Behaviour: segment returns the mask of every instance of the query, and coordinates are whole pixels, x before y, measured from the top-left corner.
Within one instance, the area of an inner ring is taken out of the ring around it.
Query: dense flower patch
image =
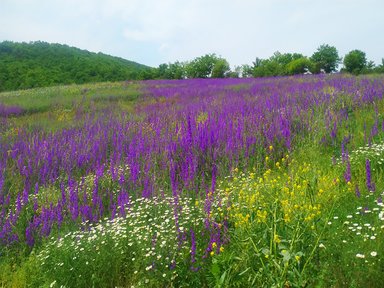
[[[341,199],[369,194],[379,202],[382,176],[381,142],[384,119],[382,114],[384,89],[384,80],[378,77],[364,78],[323,75],[256,79],[198,79],[178,81],[149,81],[142,84],[142,96],[133,108],[123,110],[125,97],[120,90],[117,95],[99,95],[69,109],[61,107],[48,114],[62,124],[68,121],[68,125],[56,130],[32,129],[16,124],[22,113],[9,113],[0,119],[4,124],[0,130],[0,246],[6,250],[39,251],[37,259],[55,277],[44,280],[69,285],[65,281],[80,262],[91,274],[78,274],[96,284],[104,281],[98,269],[106,264],[108,252],[112,248],[120,252],[116,265],[110,267],[115,273],[116,285],[139,282],[143,285],[156,282],[161,276],[174,283],[193,272],[198,276],[187,279],[199,285],[206,283],[201,273],[212,267],[213,283],[226,283],[231,271],[248,276],[247,285],[254,285],[269,275],[275,275],[278,282],[269,281],[270,285],[306,282],[301,278],[305,271],[318,267],[311,262],[322,257],[317,249],[330,246],[323,236],[334,226],[333,208]],[[225,253],[231,246],[238,250],[250,249],[254,252],[245,263],[250,266],[235,265],[245,270],[221,270],[227,265]],[[369,252],[355,251],[356,258],[379,257],[381,252],[372,248]],[[311,149],[319,149],[313,158],[303,160]],[[65,247],[65,253],[59,252],[56,247]],[[101,256],[91,249],[98,248]],[[322,152],[327,156],[320,162]],[[381,236],[373,234],[366,239]]]

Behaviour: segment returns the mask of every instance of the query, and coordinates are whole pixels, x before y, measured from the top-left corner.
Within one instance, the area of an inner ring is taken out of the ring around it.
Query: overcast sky
[[[380,64],[384,54],[384,0],[216,0],[33,0],[0,0],[0,41],[7,40],[20,42],[43,41],[66,44],[95,52],[101,52],[155,67],[162,63],[191,60],[207,53],[214,53],[227,59],[231,65],[250,64],[256,57],[268,59],[275,51],[286,52],[297,52],[309,56],[323,43],[337,47],[340,57],[354,49],[359,49],[365,52],[368,59]]]

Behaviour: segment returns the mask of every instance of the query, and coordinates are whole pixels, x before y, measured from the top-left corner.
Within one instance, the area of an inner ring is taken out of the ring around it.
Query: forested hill
[[[8,41],[0,42],[0,91],[23,89],[63,84],[110,81],[146,79],[153,69],[147,66],[120,58],[107,55],[100,53],[94,53],[65,45],[57,44],[51,44],[44,42],[17,43]]]

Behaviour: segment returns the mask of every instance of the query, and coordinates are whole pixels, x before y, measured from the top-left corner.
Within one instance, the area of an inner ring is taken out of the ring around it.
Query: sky
[[[352,50],[358,49],[366,53],[367,59],[379,64],[384,56],[384,15],[384,0],[214,0],[20,0],[0,0],[0,42],[6,40],[18,42],[42,41],[65,44],[94,52],[99,52],[120,57],[150,66],[155,67],[162,63],[172,63],[176,61],[188,61],[211,52],[226,59],[231,65],[252,64],[256,57],[269,58],[276,51],[283,53],[300,53],[310,57],[320,45],[327,44],[336,47],[341,57]]]

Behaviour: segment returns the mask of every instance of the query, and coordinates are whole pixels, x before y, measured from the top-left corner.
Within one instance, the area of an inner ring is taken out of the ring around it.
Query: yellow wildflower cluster
[[[229,220],[236,227],[247,227],[252,223],[268,223],[268,217],[272,215],[271,207],[276,203],[280,212],[282,220],[286,223],[297,221],[308,223],[308,227],[313,227],[315,222],[320,216],[323,208],[337,193],[340,180],[332,177],[317,169],[313,164],[304,162],[300,163],[290,159],[287,155],[268,169],[261,175],[256,175],[255,170],[246,174],[235,169],[231,172],[234,174],[225,181],[226,187],[219,187],[219,192],[224,195],[227,202],[226,214]]]
[[[267,212],[264,207],[263,200],[264,198],[257,189],[259,185],[254,172],[246,173],[241,173],[237,168],[233,170],[233,176],[226,179],[229,181],[225,181],[225,188],[222,182],[217,191],[224,196],[222,200],[224,211],[223,212],[236,227],[246,227],[254,221],[260,222],[266,222],[267,216]]]
[[[57,116],[57,120],[61,122],[67,122],[72,120],[74,116],[74,112],[72,110],[64,109],[65,110],[60,110],[56,111]]]
[[[217,246],[216,242],[213,242],[211,246],[212,251],[210,252],[210,256],[214,256],[215,254],[215,250],[217,253]],[[219,246],[221,247],[219,248],[218,253],[222,253],[224,252],[224,248],[223,246]]]

